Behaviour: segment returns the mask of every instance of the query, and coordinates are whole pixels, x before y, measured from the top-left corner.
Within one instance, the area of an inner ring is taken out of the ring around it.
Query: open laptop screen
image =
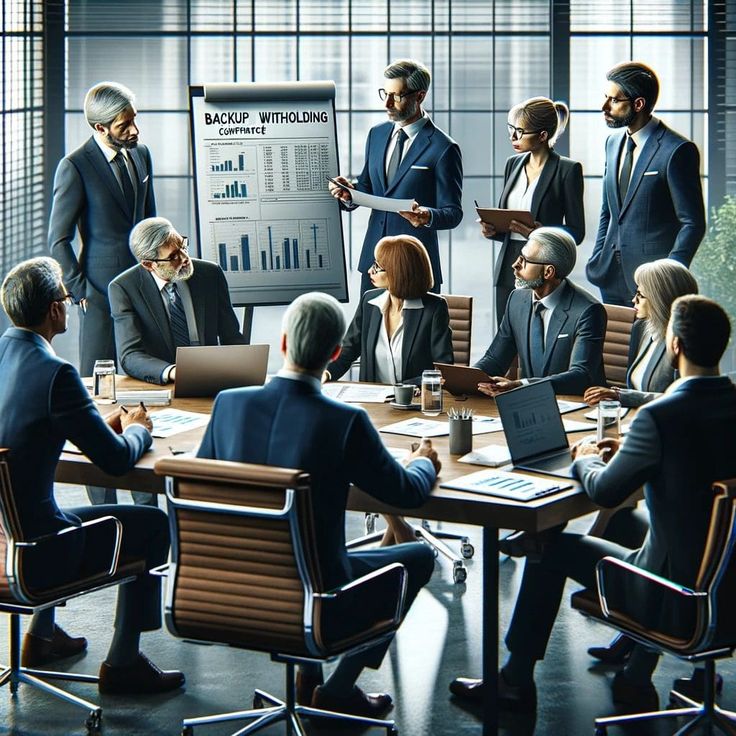
[[[513,464],[518,465],[540,456],[563,451],[569,446],[552,385],[550,381],[540,381],[497,395],[496,401]]]

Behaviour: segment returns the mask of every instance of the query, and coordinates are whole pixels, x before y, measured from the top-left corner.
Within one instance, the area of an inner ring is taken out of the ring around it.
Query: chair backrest
[[[312,636],[313,593],[322,591],[311,511],[309,476],[298,470],[203,459],[165,458],[156,463],[156,472],[167,477],[167,496],[172,537],[172,562],[166,606],[167,625],[177,636],[307,657],[319,653]]]
[[[447,303],[450,315],[450,325],[452,332],[454,363],[458,365],[469,365],[471,348],[473,297],[457,295],[442,294]]]
[[[632,327],[635,317],[635,312],[633,308],[614,305],[604,304],[607,317],[607,326],[604,340],[603,355],[604,370],[608,385],[622,387],[626,387],[626,377],[628,366],[629,346]]]

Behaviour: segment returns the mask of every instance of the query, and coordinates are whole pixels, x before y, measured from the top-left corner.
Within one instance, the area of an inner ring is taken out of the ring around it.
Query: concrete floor
[[[359,682],[366,689],[391,691],[397,703],[392,713],[402,736],[458,736],[481,733],[479,714],[450,700],[446,686],[456,674],[477,675],[480,670],[481,533],[476,527],[465,528],[476,548],[476,558],[468,562],[468,583],[453,585],[450,567],[439,560],[430,585],[421,592],[380,671],[366,671]],[[100,697],[95,688],[75,683],[68,689],[103,706],[103,733],[107,736],[151,735],[174,736],[180,732],[182,718],[250,707],[254,686],[283,694],[283,669],[264,655],[224,647],[196,645],[176,640],[164,630],[144,635],[142,649],[162,668],[178,667],[188,675],[185,692],[148,698]],[[557,736],[593,734],[593,717],[614,713],[609,686],[613,669],[595,666],[584,650],[589,646],[607,641],[611,633],[604,627],[589,622],[563,605],[545,660],[537,669],[539,705],[535,716],[504,715],[501,733],[510,736]],[[58,736],[84,733],[84,712],[23,686],[14,700],[6,689],[0,690],[0,733],[18,736]],[[70,670],[95,674],[110,641],[114,591],[105,591],[78,599],[59,613],[58,620],[70,633],[86,635],[90,641],[88,654],[67,666]],[[524,563],[509,560],[500,565],[501,631],[505,631]],[[654,682],[664,700],[673,678],[689,671],[688,665],[667,658],[660,665]],[[726,680],[722,704],[735,708],[734,661],[727,661],[720,669]],[[674,722],[624,731],[612,729],[611,734],[625,733],[658,736],[676,731]],[[81,488],[61,487],[58,496],[71,506],[85,501]],[[196,728],[195,734],[218,736],[235,732],[236,725]],[[0,661],[6,661],[6,617],[0,617]],[[357,536],[362,524],[362,515],[350,514],[348,536]],[[283,726],[273,726],[262,734],[283,734]],[[587,522],[581,519],[576,526],[583,530]]]

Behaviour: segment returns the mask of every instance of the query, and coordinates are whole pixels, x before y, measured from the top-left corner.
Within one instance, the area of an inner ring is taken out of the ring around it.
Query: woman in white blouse
[[[505,163],[503,188],[497,207],[506,209],[529,211],[535,223],[530,227],[513,219],[510,232],[499,234],[491,224],[480,222],[481,231],[485,238],[500,240],[502,244],[495,263],[494,276],[497,323],[500,325],[510,293],[515,288],[512,267],[532,231],[541,226],[563,226],[580,245],[585,235],[585,221],[583,199],[583,171],[580,163],[559,155],[553,149],[554,144],[565,129],[569,118],[569,110],[563,102],[556,102],[544,97],[535,97],[518,104],[509,111],[507,127],[514,154]]]
[[[414,236],[402,235],[385,237],[379,241],[374,252],[375,260],[369,271],[371,282],[375,288],[364,293],[343,341],[341,355],[327,366],[325,380],[338,380],[357,358],[361,358],[359,380],[390,385],[401,383],[420,384],[422,371],[433,368],[434,362],[453,363],[452,341],[447,303],[442,297],[429,292],[433,285],[432,269],[426,249]]]
[[[633,276],[637,287],[633,302],[636,313],[636,321],[633,326],[630,340],[627,377],[627,388],[623,389],[595,386],[586,390],[584,400],[592,406],[604,399],[618,399],[623,407],[637,407],[659,396],[677,378],[665,350],[665,334],[672,303],[679,296],[698,293],[698,286],[695,278],[685,266],[672,259],[659,259],[639,266]]]

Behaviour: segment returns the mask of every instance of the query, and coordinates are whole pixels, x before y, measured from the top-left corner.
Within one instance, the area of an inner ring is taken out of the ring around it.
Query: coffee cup
[[[415,386],[409,384],[398,384],[394,386],[394,400],[396,404],[407,406],[411,404],[413,399]]]

